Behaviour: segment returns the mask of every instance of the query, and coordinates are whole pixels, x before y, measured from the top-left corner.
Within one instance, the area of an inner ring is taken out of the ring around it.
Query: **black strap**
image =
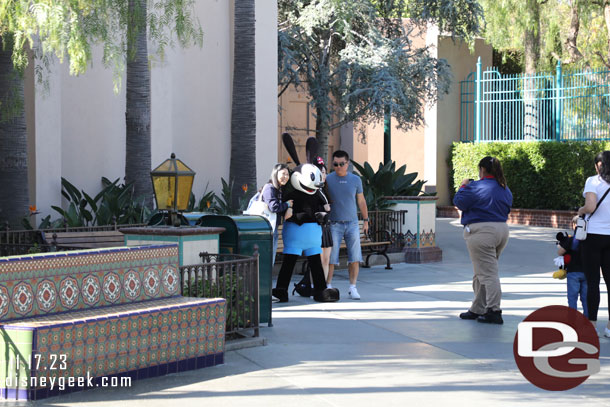
[[[604,199],[608,194],[610,192],[610,188],[608,188],[608,189],[604,194],[602,197],[597,203],[595,210],[590,214],[589,219],[591,218],[598,208]]]

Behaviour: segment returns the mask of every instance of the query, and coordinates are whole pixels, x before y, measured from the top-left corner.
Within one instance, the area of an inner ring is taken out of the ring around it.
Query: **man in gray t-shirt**
[[[363,260],[360,245],[360,234],[357,211],[358,206],[364,220],[363,227],[364,233],[368,233],[368,212],[360,177],[348,172],[349,156],[346,151],[338,150],[333,153],[332,160],[334,171],[326,177],[326,181],[328,188],[331,205],[330,221],[333,240],[333,247],[331,252],[327,286],[331,285],[335,265],[339,265],[339,250],[342,239],[345,239],[348,257],[348,268],[350,284],[349,294],[352,299],[359,300],[360,296],[356,288],[357,279],[359,271],[359,263]]]

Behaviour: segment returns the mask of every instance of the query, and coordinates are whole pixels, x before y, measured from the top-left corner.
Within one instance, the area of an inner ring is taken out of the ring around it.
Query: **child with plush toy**
[[[567,287],[568,307],[578,310],[578,300],[579,294],[584,316],[588,318],[587,299],[587,282],[582,265],[579,245],[580,241],[564,232],[559,232],[556,236],[558,247],[558,251],[559,257],[554,259],[555,265],[561,268],[553,274],[554,278],[562,279],[567,277]],[[575,216],[573,220],[573,227],[575,227],[576,221],[579,217]]]
[[[293,200],[292,215],[285,223],[282,231],[284,245],[282,266],[279,273],[276,286],[271,293],[281,302],[288,302],[288,289],[296,262],[301,254],[307,256],[314,287],[313,296],[314,300],[320,302],[331,302],[339,300],[339,291],[334,288],[327,288],[321,258],[322,230],[321,226],[328,218],[328,213],[324,207],[326,203],[317,192],[323,185],[321,172],[313,163],[317,153],[317,140],[311,136],[306,142],[307,162],[301,166],[292,137],[287,133],[283,133],[282,138],[284,145],[292,159],[298,165],[293,170],[290,179],[290,184],[294,190],[287,191],[283,199],[288,200]]]

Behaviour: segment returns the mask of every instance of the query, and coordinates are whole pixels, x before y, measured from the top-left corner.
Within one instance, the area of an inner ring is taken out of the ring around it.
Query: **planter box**
[[[219,253],[219,235],[226,229],[214,227],[206,227],[184,226],[180,227],[166,226],[155,226],[151,227],[139,227],[123,228],[119,230],[124,234],[126,246],[169,244],[178,244],[179,250],[179,266],[201,263],[200,252]]]
[[[436,202],[439,198],[435,196],[393,196],[384,198],[392,204],[391,209],[396,210],[407,210],[402,227],[404,235],[404,246],[405,262],[410,263],[419,263],[438,262],[442,260],[442,250],[436,246]]]

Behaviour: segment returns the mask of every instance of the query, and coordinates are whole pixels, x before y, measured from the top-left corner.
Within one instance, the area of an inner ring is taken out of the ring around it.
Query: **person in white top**
[[[609,293],[610,291],[610,193],[601,201],[605,194],[610,188],[610,151],[604,151],[601,155],[601,162],[598,162],[599,154],[595,164],[598,174],[590,177],[586,181],[583,194],[585,198],[585,205],[579,208],[578,215],[589,219],[587,238],[582,243],[582,249],[583,268],[587,279],[588,289],[587,297],[588,313],[588,319],[593,322],[597,321],[597,317],[600,300],[600,266]],[[610,321],[603,332],[606,337],[610,337]]]

